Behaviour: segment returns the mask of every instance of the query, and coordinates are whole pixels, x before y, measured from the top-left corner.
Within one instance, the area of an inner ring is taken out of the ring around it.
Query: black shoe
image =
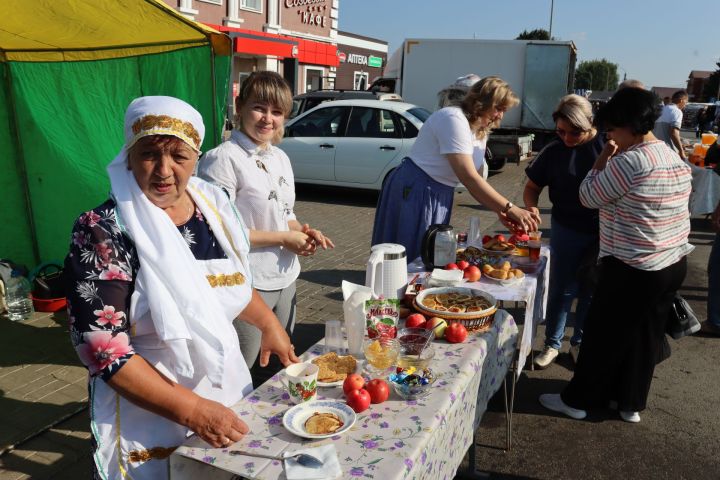
[[[700,332],[707,335],[716,336],[720,337],[720,327],[714,325],[708,320],[706,320],[701,323],[701,327]]]

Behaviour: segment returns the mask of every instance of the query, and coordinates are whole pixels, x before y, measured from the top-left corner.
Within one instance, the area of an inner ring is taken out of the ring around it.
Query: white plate
[[[332,400],[315,400],[305,403],[296,405],[285,412],[283,419],[283,426],[290,432],[300,437],[312,439],[327,438],[339,435],[350,429],[356,420],[356,414],[347,404]],[[335,432],[327,434],[312,434],[307,432],[304,427],[305,422],[315,413],[331,413],[336,415],[340,418],[344,425]]]
[[[486,279],[494,283],[497,283],[504,286],[512,286],[520,283],[524,280],[524,276],[519,278],[507,279],[504,280],[491,277],[483,273],[482,278]]]

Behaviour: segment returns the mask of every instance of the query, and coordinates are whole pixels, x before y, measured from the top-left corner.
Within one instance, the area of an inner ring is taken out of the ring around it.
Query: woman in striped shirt
[[[652,129],[658,114],[653,95],[643,89],[627,88],[617,92],[596,115],[595,124],[607,132],[608,142],[580,187],[580,200],[587,208],[600,208],[600,251],[601,273],[586,321],[582,345],[573,378],[561,394],[542,394],[539,400],[545,407],[578,419],[585,418],[587,408],[617,405],[622,419],[633,423],[640,422],[639,412],[645,409],[654,369],[661,346],[672,301],[686,274],[686,257],[694,248],[687,242],[690,229],[688,202],[691,189],[691,170],[675,152],[653,135]]]

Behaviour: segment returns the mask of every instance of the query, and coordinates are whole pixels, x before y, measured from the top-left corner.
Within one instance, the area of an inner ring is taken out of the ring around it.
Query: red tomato
[[[426,319],[421,313],[415,313],[408,316],[405,323],[405,327],[409,328],[418,327],[422,328],[421,325],[425,323]]]
[[[458,323],[452,323],[445,329],[445,333],[444,335],[446,340],[451,343],[461,343],[465,341],[467,337],[468,333],[466,328],[462,324]]]
[[[447,270],[458,270],[459,268],[457,264],[453,263],[450,263],[445,266],[446,271]]]
[[[494,238],[489,235],[484,235],[482,239],[482,241],[483,245],[487,243],[489,241],[493,239]]]
[[[383,402],[388,399],[389,395],[389,388],[387,384],[384,380],[380,379],[373,379],[368,382],[365,389],[368,393],[370,397],[371,403],[378,404]]]
[[[368,408],[371,402],[371,398],[367,390],[363,389],[355,389],[346,393],[347,400],[346,402],[356,413],[360,413]]]
[[[469,262],[465,261],[466,260],[462,260],[458,262],[457,261],[457,265],[460,270],[464,270],[470,266]]]
[[[498,234],[494,236],[494,239],[500,242],[506,242],[506,239],[504,235],[502,234]]]
[[[354,373],[347,375],[347,376],[343,383],[343,390],[346,395],[350,391],[363,388],[365,384],[365,379],[361,375]]]
[[[469,266],[468,268],[464,270],[464,278],[469,282],[474,282],[478,281],[481,277],[481,270],[476,266]]]

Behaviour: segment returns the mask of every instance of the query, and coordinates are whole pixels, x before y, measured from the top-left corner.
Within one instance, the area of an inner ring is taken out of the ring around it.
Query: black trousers
[[[603,257],[599,281],[584,326],[583,340],[573,378],[561,394],[563,401],[571,407],[582,409],[607,406],[610,400],[617,401],[621,411],[641,411],[645,409],[654,369],[660,355],[666,329],[667,320],[675,292],[679,289],[686,275],[687,263],[685,258],[670,266],[658,271],[645,271],[634,268],[613,257]]]

